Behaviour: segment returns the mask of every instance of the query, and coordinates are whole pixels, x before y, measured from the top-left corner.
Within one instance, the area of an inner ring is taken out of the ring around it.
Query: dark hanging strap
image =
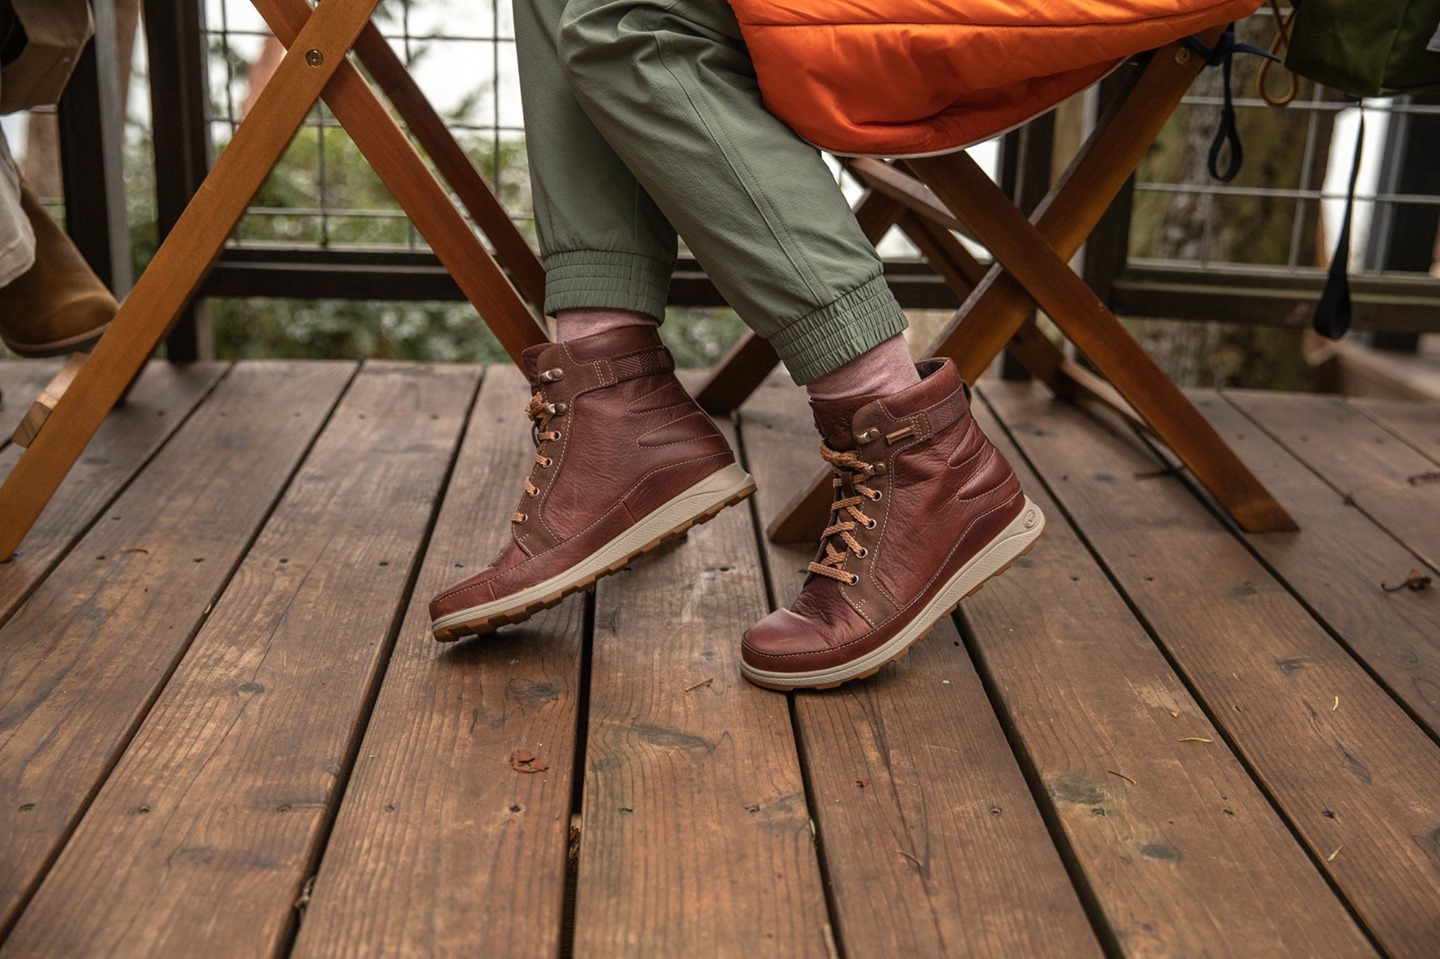
[[[1202,57],[1208,66],[1222,66],[1223,99],[1219,125],[1208,154],[1207,163],[1211,176],[1224,183],[1230,182],[1239,174],[1243,161],[1243,149],[1237,129],[1231,86],[1233,56],[1237,53],[1253,54],[1280,63],[1280,58],[1259,47],[1237,42],[1233,23],[1224,32],[1212,50],[1196,37],[1187,37],[1184,42],[1193,51]],[[1220,169],[1220,158],[1228,146],[1228,160],[1224,169]]]
[[[1362,107],[1356,139],[1354,158],[1348,186],[1344,216],[1323,289],[1313,315],[1313,328],[1319,334],[1332,340],[1339,340],[1348,330],[1353,315],[1348,276],[1353,208],[1364,143],[1364,115]]]

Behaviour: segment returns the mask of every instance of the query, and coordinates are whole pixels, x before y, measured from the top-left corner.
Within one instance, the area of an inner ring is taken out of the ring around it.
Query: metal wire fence
[[[1300,267],[1322,264],[1338,227],[1358,125],[1358,107],[1305,80],[1295,101],[1281,111],[1255,94],[1254,65],[1238,67],[1233,100],[1249,160],[1233,183],[1218,182],[1203,169],[1205,140],[1223,101],[1217,71],[1206,71],[1137,175],[1130,255],[1137,260],[1206,268],[1229,264]],[[376,20],[523,230],[532,229],[510,0],[393,0],[381,5]],[[238,244],[263,244],[423,248],[424,244],[323,105],[317,107],[235,237]],[[212,106],[210,126],[216,144],[226,143],[280,50],[247,0],[206,0]],[[1367,242],[1369,224],[1387,223],[1399,207],[1440,207],[1440,197],[1396,191],[1392,177],[1398,131],[1415,118],[1440,115],[1440,106],[1398,99],[1367,102],[1365,149],[1358,183],[1354,267],[1374,270],[1387,262],[1382,242]],[[1265,45],[1274,34],[1273,20],[1259,13],[1241,25],[1242,38]],[[914,255],[909,245],[892,241],[881,251],[899,257]]]

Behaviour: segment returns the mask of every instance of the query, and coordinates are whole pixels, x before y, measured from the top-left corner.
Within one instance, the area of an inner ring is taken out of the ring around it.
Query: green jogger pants
[[[883,279],[881,261],[860,230],[838,185],[817,151],[766,111],[736,22],[726,0],[514,0],[518,57],[537,225],[547,275],[546,310],[604,307],[662,316],[679,233],[722,294],[753,330],[770,341],[796,381],[805,384],[905,329],[905,318]]]

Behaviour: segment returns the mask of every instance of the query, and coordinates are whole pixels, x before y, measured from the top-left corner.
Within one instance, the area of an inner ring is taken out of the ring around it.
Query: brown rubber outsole
[[[963,601],[981,590],[985,585],[1011,568],[1014,563],[1034,549],[1039,540],[1038,536],[1018,554],[973,588],[936,618],[930,627],[890,657],[867,670],[854,676],[832,682],[813,685],[786,685],[767,683],[749,675],[744,676],[752,684],[771,690],[786,692],[794,690],[831,690],[845,684],[874,676],[882,668],[903,658],[921,641],[929,636],[940,621],[952,615]]]
[[[436,640],[443,643],[453,642],[467,637],[487,635],[504,625],[523,622],[542,610],[556,606],[566,597],[587,588],[597,580],[620,570],[640,556],[654,551],[664,544],[685,534],[693,527],[707,522],[725,509],[746,499],[756,491],[756,487],[751,485],[653,540],[602,570],[563,587],[558,591],[514,608],[477,620],[459,623],[432,632]]]

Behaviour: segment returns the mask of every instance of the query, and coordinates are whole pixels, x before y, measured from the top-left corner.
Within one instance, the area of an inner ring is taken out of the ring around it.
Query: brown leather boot
[[[536,460],[512,523],[512,540],[490,566],[439,594],[430,604],[433,634],[442,642],[487,633],[506,623],[521,621],[663,542],[750,495],[756,489],[750,476],[738,465],[722,435],[676,379],[672,357],[653,328],[634,325],[564,343],[527,348],[523,355],[525,371],[535,392],[527,411],[535,421]]]
[[[978,428],[969,411],[969,394],[949,359],[920,363],[921,382],[894,395],[812,403],[825,458],[837,471],[832,517],[801,593],[788,610],[776,610],[744,635],[742,671],[748,680],[771,689],[826,688],[869,675],[903,654],[967,596],[1029,549],[1044,527],[1042,512],[1025,496],[1011,468]]]
[[[99,338],[118,309],[114,297],[88,266],[79,251],[30,190],[22,185],[20,202],[35,233],[35,264],[25,273],[0,289],[0,339],[16,354],[28,357],[58,355],[88,348]]]

